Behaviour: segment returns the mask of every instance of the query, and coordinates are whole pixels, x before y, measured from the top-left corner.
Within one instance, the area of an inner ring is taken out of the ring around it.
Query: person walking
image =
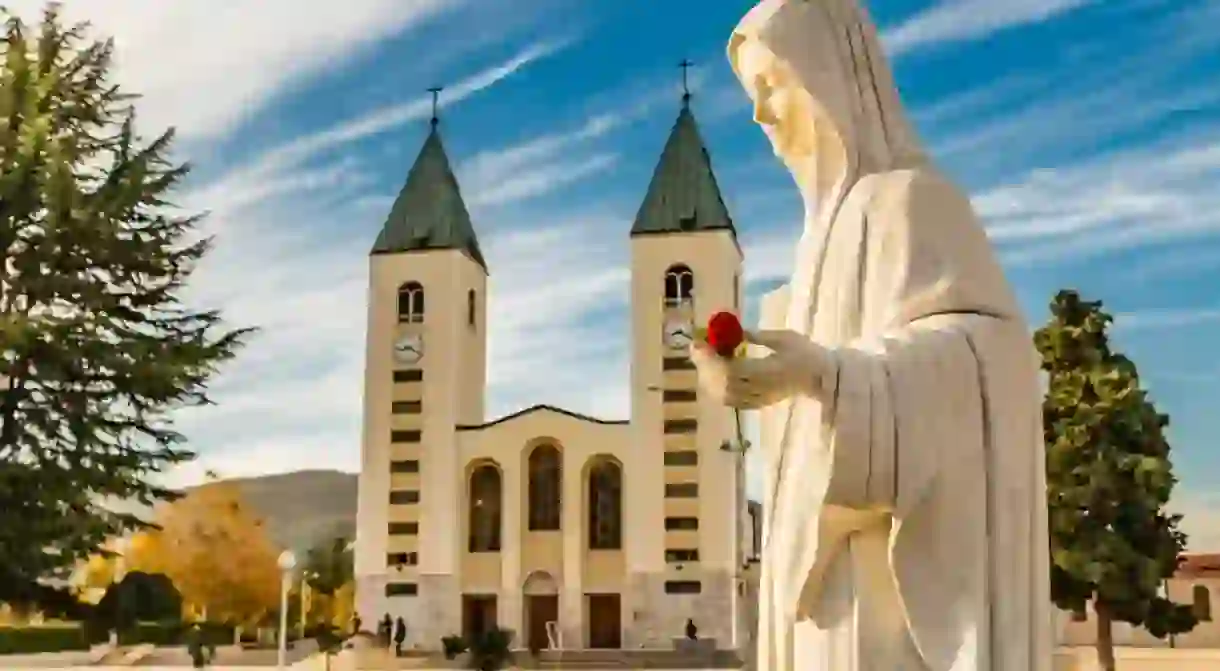
[[[387,648],[391,645],[393,623],[389,614],[386,613],[378,625],[378,641],[381,646]]]
[[[398,617],[395,622],[394,633],[393,637],[396,657],[401,656],[402,652],[402,647],[406,639],[407,629],[404,619],[402,617]]]
[[[199,624],[195,623],[188,632],[187,639],[187,651],[191,658],[193,667],[197,669],[203,669],[213,659],[215,652],[214,647],[209,644],[205,639],[204,633]]]

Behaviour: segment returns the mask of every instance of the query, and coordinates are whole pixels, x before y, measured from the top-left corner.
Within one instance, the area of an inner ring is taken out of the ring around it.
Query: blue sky
[[[694,59],[695,110],[745,247],[751,300],[787,277],[801,213],[795,191],[754,126],[724,59],[723,44],[750,0],[618,0],[246,0],[106,0],[67,0],[67,13],[117,37],[120,81],[141,93],[142,128],[179,127],[178,153],[197,168],[179,199],[184,206],[212,211],[207,227],[218,236],[218,250],[198,274],[193,298],[266,330],[216,385],[218,407],[184,417],[183,425],[204,458],[176,478],[190,482],[209,467],[229,476],[323,466],[353,470],[358,462],[367,251],[426,132],[427,87],[444,84],[443,132],[476,221],[492,274],[490,412],[499,414],[542,401],[604,416],[627,416],[627,231],[679,105],[679,60]],[[882,29],[908,107],[937,162],[971,191],[1034,325],[1044,322],[1048,298],[1060,287],[1075,287],[1119,314],[1116,343],[1135,359],[1162,410],[1171,414],[1179,498],[1197,549],[1220,549],[1220,421],[1212,407],[1220,387],[1220,362],[1213,347],[1220,330],[1220,41],[1218,0],[873,0],[870,8]],[[9,0],[17,12],[31,13],[39,2]]]

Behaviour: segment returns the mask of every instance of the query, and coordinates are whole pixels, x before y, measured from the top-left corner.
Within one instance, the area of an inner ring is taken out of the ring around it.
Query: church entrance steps
[[[687,652],[674,650],[548,650],[535,657],[524,651],[516,651],[510,669],[531,670],[628,671],[648,669],[679,669],[692,670],[715,669],[740,669],[744,667],[742,660],[732,651],[718,651],[708,654],[693,655]],[[395,659],[391,654],[379,655],[380,659],[367,658],[361,669],[396,669],[420,671],[435,669],[466,669],[464,659],[446,660],[441,654],[422,655],[417,653]]]

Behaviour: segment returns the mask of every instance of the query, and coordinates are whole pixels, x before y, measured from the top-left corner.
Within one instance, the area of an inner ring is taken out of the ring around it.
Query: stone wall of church
[[[392,620],[402,617],[407,626],[407,639],[405,643],[406,647],[439,647],[439,637],[432,638],[432,631],[428,624],[428,603],[425,591],[424,580],[420,579],[419,596],[400,596],[386,597],[385,592],[386,584],[391,580],[387,574],[360,576],[356,581],[356,611],[361,620],[361,630],[376,634],[378,624],[388,614]]]
[[[424,649],[440,649],[442,637],[461,633],[462,627],[461,598],[456,577],[449,574],[420,575],[418,580],[419,624],[418,629],[420,636],[417,644]]]
[[[624,625],[624,648],[672,648],[674,639],[685,636],[685,627],[688,617],[696,623],[699,639],[716,639],[717,647],[724,650],[733,647],[733,632],[735,624],[741,625],[744,605],[734,598],[738,583],[736,574],[720,571],[700,571],[688,569],[689,575],[682,575],[683,580],[699,579],[703,585],[699,594],[667,594],[664,589],[665,576],[658,573],[637,573],[630,576],[628,593],[624,595],[629,605],[629,613]],[[744,642],[746,632],[738,630],[738,642]]]
[[[383,574],[356,576],[355,585],[355,612],[361,621],[360,628],[365,631],[375,634],[377,623],[386,611],[384,594],[387,577]]]

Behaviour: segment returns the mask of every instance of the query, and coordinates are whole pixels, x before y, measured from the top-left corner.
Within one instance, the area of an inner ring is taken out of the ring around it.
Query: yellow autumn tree
[[[116,575],[116,568],[114,559],[100,554],[96,554],[91,556],[85,561],[80,574],[80,588],[85,589],[104,589],[108,587],[114,582]]]
[[[345,631],[351,626],[355,611],[355,587],[353,582],[347,582],[330,596],[329,611],[331,625]]]
[[[345,631],[350,628],[354,612],[354,583],[348,582],[337,588],[333,593],[327,594],[314,592],[310,593],[307,621],[313,625],[323,624]]]
[[[180,592],[185,603],[197,610],[205,611],[210,620],[248,624],[253,623],[279,606],[280,574],[277,564],[279,549],[267,536],[260,520],[245,505],[235,487],[226,483],[210,483],[190,491],[181,499],[163,506],[155,518],[161,529],[147,533],[138,549],[132,548],[132,568],[167,575]]]
[[[139,571],[150,574],[165,573],[160,553],[160,545],[157,531],[142,531],[132,535],[127,543],[123,552],[124,571]]]
[[[131,571],[139,570],[151,573],[159,572],[150,568],[150,563],[144,548],[148,543],[148,534],[143,531],[132,536],[130,541],[115,539],[106,542],[102,549],[79,562],[69,581],[84,601],[96,602],[111,585],[122,578],[122,574]]]

